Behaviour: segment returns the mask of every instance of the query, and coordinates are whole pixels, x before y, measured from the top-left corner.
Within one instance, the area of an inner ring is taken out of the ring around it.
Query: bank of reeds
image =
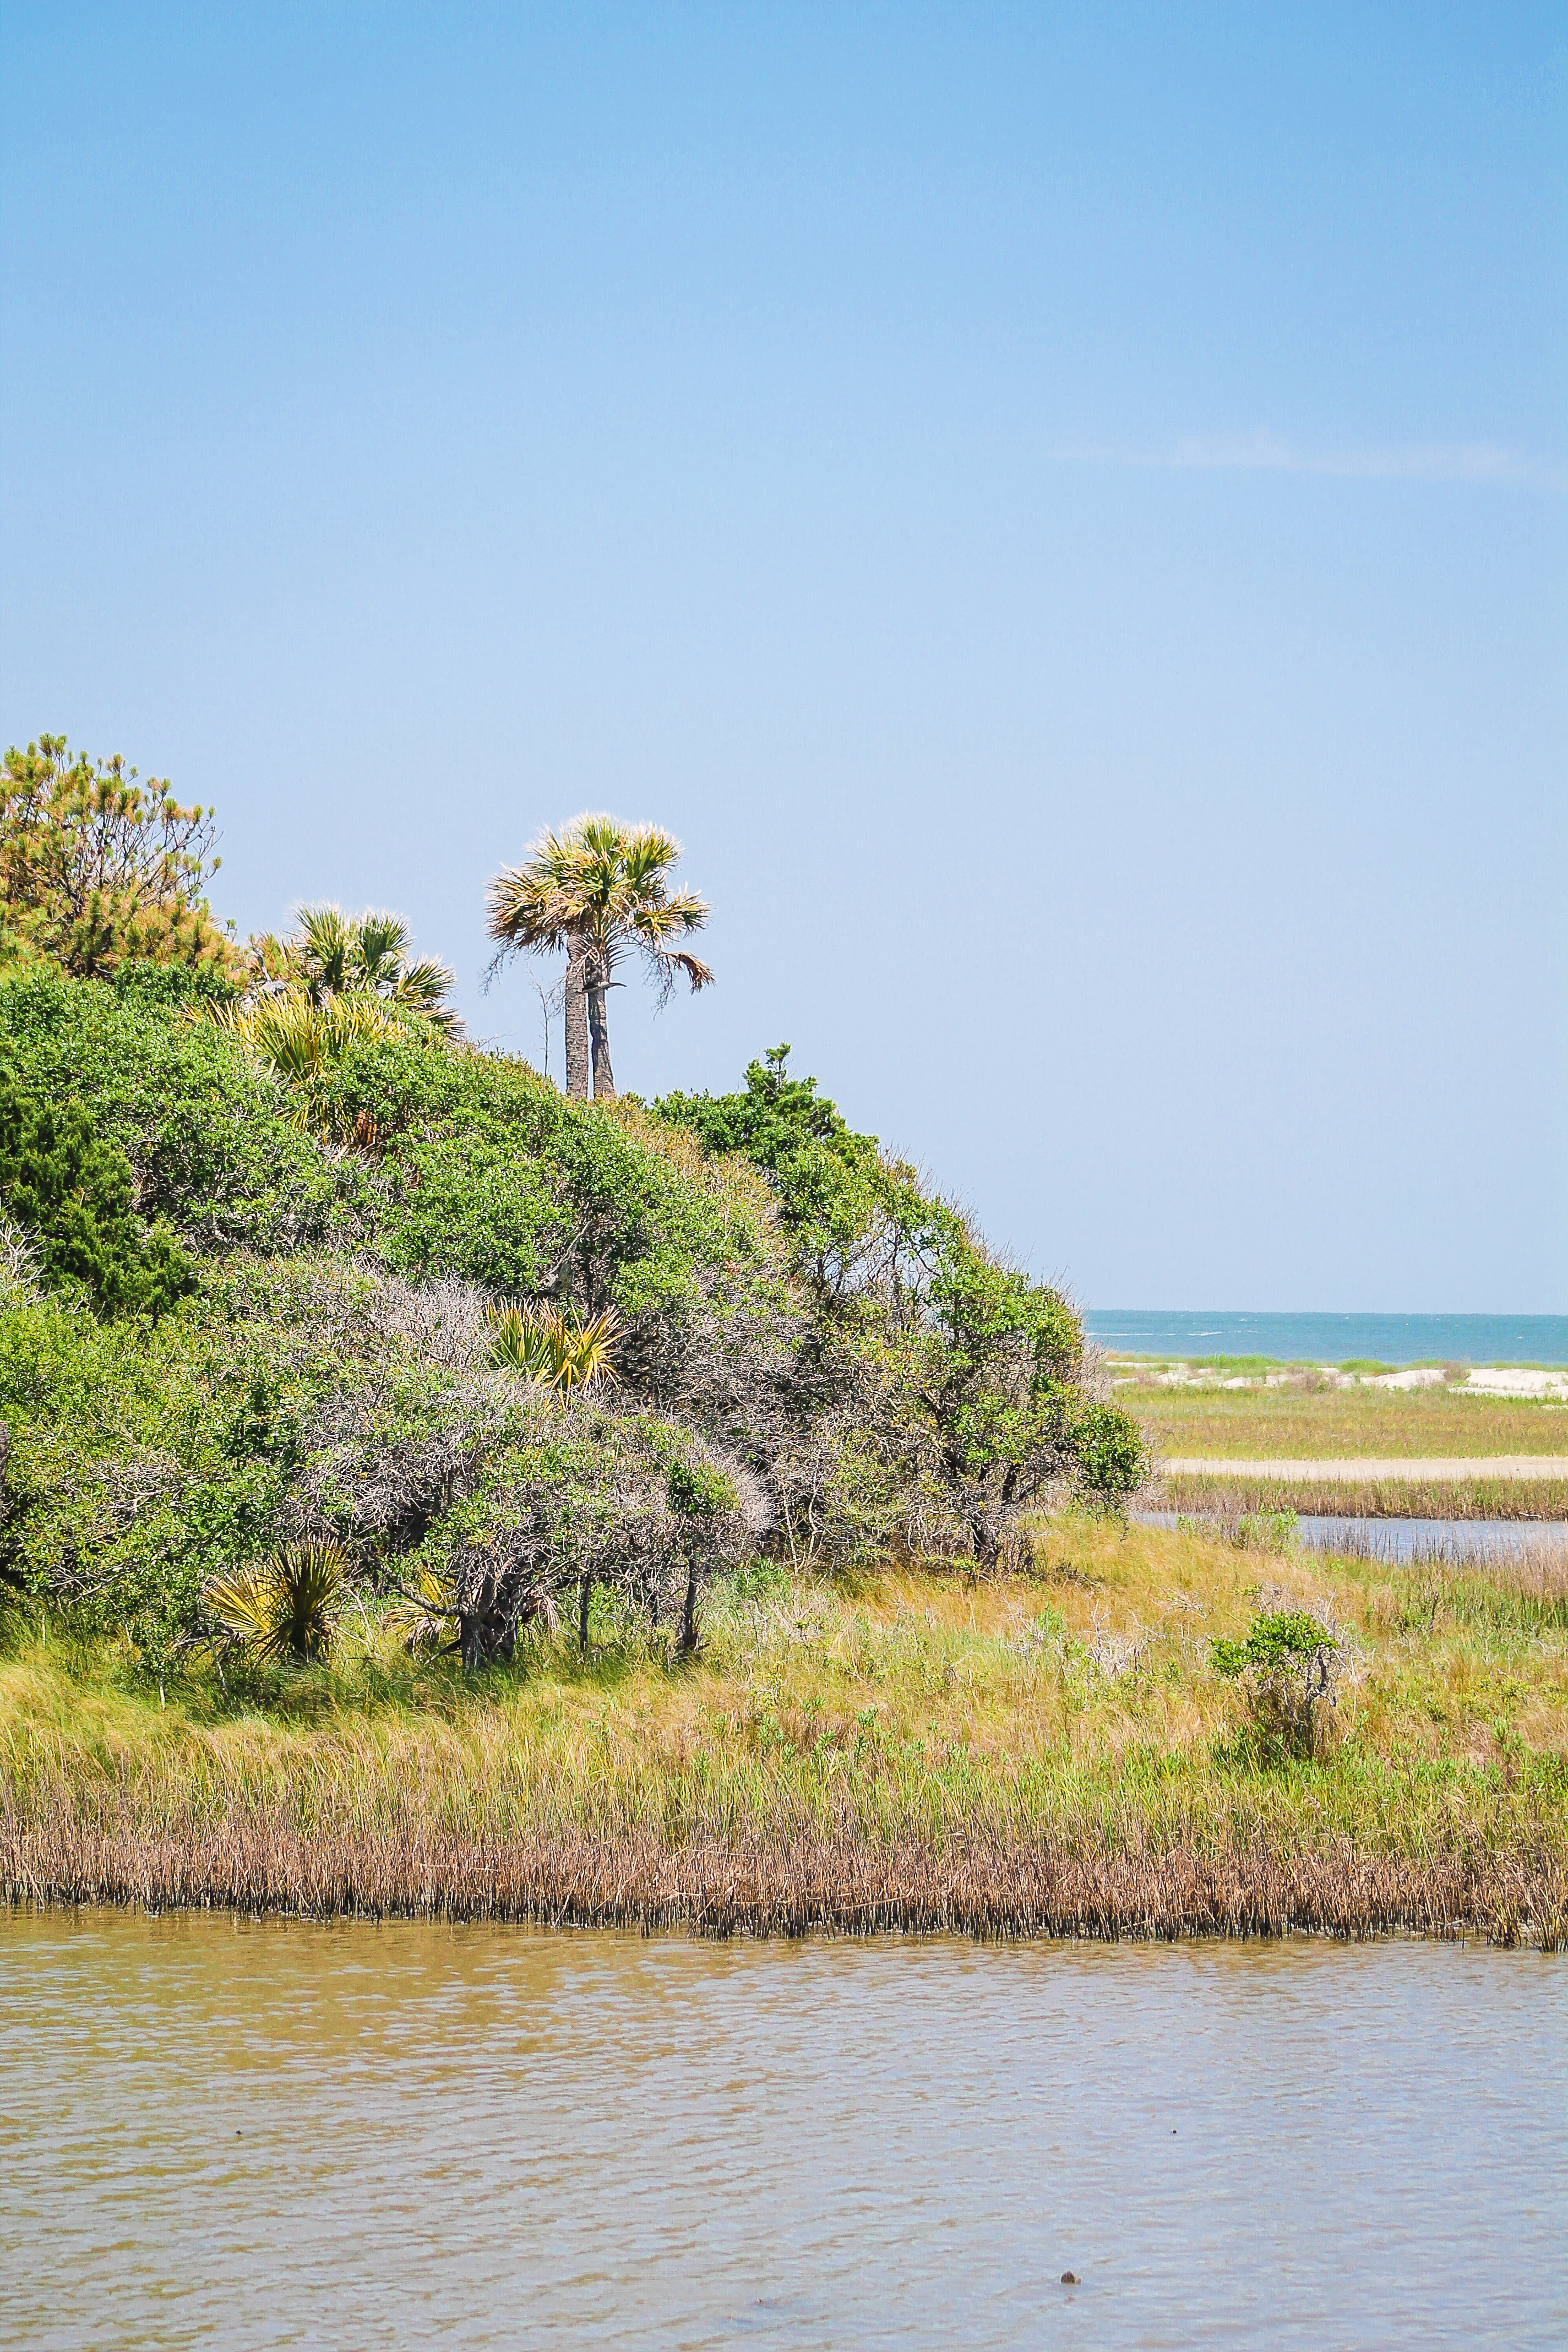
[[[1307,1516],[1532,1520],[1568,1520],[1568,1477],[1542,1479],[1474,1478],[1448,1481],[1383,1479],[1362,1482],[1217,1475],[1186,1473],[1163,1476],[1159,1489],[1169,1507],[1191,1516],[1253,1514],[1289,1509]]]
[[[262,1807],[147,1821],[120,1796],[53,1785],[23,1808],[9,1792],[0,1805],[0,1883],[12,1902],[112,1903],[332,1916],[405,1916],[791,1936],[821,1932],[957,1932],[984,1937],[1079,1936],[1102,1938],[1269,1936],[1305,1931],[1354,1938],[1403,1931],[1563,1948],[1568,1942],[1568,1873],[1551,1847],[1425,1856],[1364,1852],[1348,1836],[1307,1847],[1232,1833],[1205,1846],[1108,1843],[1084,1832],[1026,1843],[982,1823],[934,1843],[904,1835],[873,1843],[855,1827],[780,1822],[766,1835],[699,1828],[672,1843],[646,1824],[610,1834],[571,1826],[515,1835],[465,1834],[436,1824],[299,1820]]]

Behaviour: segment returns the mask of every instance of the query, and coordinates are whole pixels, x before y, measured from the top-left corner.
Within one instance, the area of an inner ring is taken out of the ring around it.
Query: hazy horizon
[[[266,13],[0,6],[9,160],[0,197],[0,723],[9,742],[59,730],[216,806],[225,841],[213,903],[245,930],[277,927],[301,898],[395,906],[455,968],[474,1033],[540,1060],[538,1001],[521,968],[482,995],[484,882],[545,825],[593,806],[667,823],[688,845],[683,877],[711,898],[715,988],[659,1015],[636,982],[612,1001],[616,1076],[636,1092],[739,1086],[746,1061],[784,1038],[851,1120],[931,1171],[1004,1248],[1085,1300],[1230,1302],[1201,1312],[1568,1310],[1568,53],[1558,11],[928,10]]]

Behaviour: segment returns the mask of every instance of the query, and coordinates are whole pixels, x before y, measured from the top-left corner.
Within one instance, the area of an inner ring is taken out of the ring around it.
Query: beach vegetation
[[[1265,1739],[1279,1742],[1292,1754],[1314,1754],[1322,1747],[1346,1660],[1340,1638],[1312,1614],[1298,1607],[1271,1610],[1255,1618],[1244,1639],[1216,1638],[1211,1646],[1212,1663],[1222,1677],[1245,1684],[1252,1719]]]
[[[1546,1545],[1496,1563],[1244,1553],[1211,1531],[1159,1529],[1070,1508],[1035,1521],[1019,1574],[1003,1580],[889,1561],[826,1576],[750,1554],[709,1580],[695,1654],[682,1653],[679,1605],[653,1620],[626,1587],[595,1586],[586,1643],[568,1613],[523,1601],[510,1660],[496,1651],[463,1672],[450,1586],[437,1585],[427,1633],[410,1650],[397,1592],[345,1609],[329,1654],[309,1668],[196,1653],[161,1700],[123,1641],[20,1609],[0,1666],[0,1880],[14,1889],[328,1912],[341,1908],[794,1933],[816,1927],[1090,1935],[1463,1933],[1563,1945],[1568,1930],[1568,1561]],[[1346,1662],[1327,1739],[1292,1742],[1259,1730],[1245,1680],[1215,1667],[1215,1641],[1247,1647],[1258,1621],[1299,1614],[1334,1637]]]
[[[431,1024],[450,1037],[461,1034],[461,1023],[449,1000],[456,980],[451,969],[436,958],[414,956],[409,925],[399,914],[374,909],[351,917],[333,902],[320,902],[299,908],[292,931],[283,936],[262,934],[248,941],[252,1001],[260,1003],[276,997],[301,999],[318,1011],[335,1005],[374,1003]]]
[[[615,1380],[614,1353],[618,1324],[613,1307],[586,1322],[550,1307],[521,1307],[511,1303],[489,1307],[490,1362],[500,1368],[521,1373],[535,1385],[569,1395],[574,1390],[591,1390]]]
[[[247,1645],[257,1659],[306,1661],[323,1658],[330,1649],[342,1592],[347,1559],[340,1544],[329,1539],[280,1545],[261,1565],[235,1570],[208,1585],[204,1598],[212,1615],[232,1639]]]
[[[90,1113],[79,1101],[52,1099],[21,1083],[0,1063],[0,1199],[13,1240],[8,1255],[13,1289],[29,1283],[79,1290],[100,1312],[161,1314],[195,1287],[195,1269],[162,1216],[146,1226],[135,1213],[132,1170],[124,1151],[100,1134]]]

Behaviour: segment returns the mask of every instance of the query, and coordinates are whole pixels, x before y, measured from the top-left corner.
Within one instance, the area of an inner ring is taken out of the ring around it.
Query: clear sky
[[[712,906],[713,992],[658,1015],[635,987],[613,999],[617,1077],[637,1091],[734,1084],[750,1055],[785,1038],[858,1124],[924,1163],[1005,1248],[1099,1307],[1568,1310],[1568,45],[1559,7],[821,7],[0,9],[0,726],[7,741],[58,730],[217,805],[225,839],[215,903],[244,929],[278,925],[300,897],[395,906],[456,967],[476,1031],[539,1058],[539,1005],[521,970],[481,998],[483,883],[546,823],[596,806],[673,826]]]

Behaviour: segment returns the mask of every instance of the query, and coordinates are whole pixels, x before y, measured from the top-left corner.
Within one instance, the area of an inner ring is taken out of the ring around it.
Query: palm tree
[[[460,1033],[460,1018],[447,1000],[455,980],[451,970],[434,958],[414,959],[408,924],[396,914],[370,910],[352,918],[332,903],[300,907],[292,933],[280,940],[269,933],[251,942],[266,996],[286,992],[304,997],[320,1009],[342,997],[373,997],[398,1012],[416,1014],[452,1036]]]
[[[682,974],[694,992],[712,982],[713,972],[699,958],[673,943],[706,924],[710,907],[693,892],[671,892],[668,878],[682,854],[679,843],[657,825],[626,825],[602,814],[577,816],[558,834],[547,829],[532,845],[522,866],[503,869],[490,883],[487,898],[489,934],[500,945],[491,972],[514,950],[566,951],[565,1002],[566,1093],[587,1097],[591,1035],[594,1096],[607,1100],[615,1095],[608,1036],[606,998],[616,967],[632,948],[640,952],[664,1002]]]

